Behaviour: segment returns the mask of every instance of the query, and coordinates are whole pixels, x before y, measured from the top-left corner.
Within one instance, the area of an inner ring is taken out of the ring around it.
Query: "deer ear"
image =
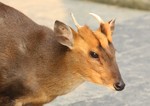
[[[115,20],[117,19],[113,19],[108,22],[110,26],[110,28],[112,32],[113,33],[115,26]]]
[[[70,28],[70,27],[63,23],[57,20],[56,19],[54,26],[54,31],[56,38],[57,41],[61,44],[68,47],[68,48],[72,49],[74,41],[72,31]]]

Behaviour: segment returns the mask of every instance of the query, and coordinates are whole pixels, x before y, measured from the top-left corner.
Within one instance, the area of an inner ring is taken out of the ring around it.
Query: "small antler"
[[[77,28],[80,28],[81,27],[76,20],[72,12],[71,15],[71,16],[74,23]]]
[[[100,22],[101,23],[106,23],[100,18],[101,17],[93,13],[88,13],[97,19],[99,23]]]

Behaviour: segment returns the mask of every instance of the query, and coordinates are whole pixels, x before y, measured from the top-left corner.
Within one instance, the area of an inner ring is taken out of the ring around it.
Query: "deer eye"
[[[90,51],[90,56],[93,58],[99,58],[99,55],[96,53],[92,51]]]

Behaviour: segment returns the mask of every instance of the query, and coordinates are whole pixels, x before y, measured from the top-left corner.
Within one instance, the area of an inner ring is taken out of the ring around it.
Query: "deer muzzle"
[[[118,91],[122,91],[125,87],[125,82],[124,84],[123,80],[116,82],[114,85],[115,90]]]

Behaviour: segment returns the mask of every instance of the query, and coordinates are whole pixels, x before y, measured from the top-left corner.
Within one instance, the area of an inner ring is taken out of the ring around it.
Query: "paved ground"
[[[150,1],[148,0],[89,0],[91,1],[103,3],[108,4],[114,5],[118,6],[131,8],[138,9],[146,10],[150,11]]]
[[[53,24],[56,19],[64,21],[70,25],[75,28],[73,24],[69,15],[69,12],[72,11],[77,18],[78,21],[82,24],[87,23],[92,28],[97,28],[98,24],[96,20],[88,15],[89,12],[93,12],[99,14],[103,19],[108,20],[113,18],[117,18],[116,29],[114,35],[114,42],[117,49],[117,58],[118,62],[123,78],[126,83],[126,89],[121,92],[115,92],[110,90],[105,87],[100,86],[92,84],[87,82],[78,87],[76,90],[64,96],[58,98],[51,103],[45,106],[149,106],[150,104],[150,64],[149,66],[150,58],[150,12],[147,12],[127,9],[99,4],[94,3],[85,1],[75,0],[27,0],[23,1],[19,0],[0,0],[1,1],[10,5],[18,9],[26,14],[35,21],[40,24],[46,25],[53,28]]]

